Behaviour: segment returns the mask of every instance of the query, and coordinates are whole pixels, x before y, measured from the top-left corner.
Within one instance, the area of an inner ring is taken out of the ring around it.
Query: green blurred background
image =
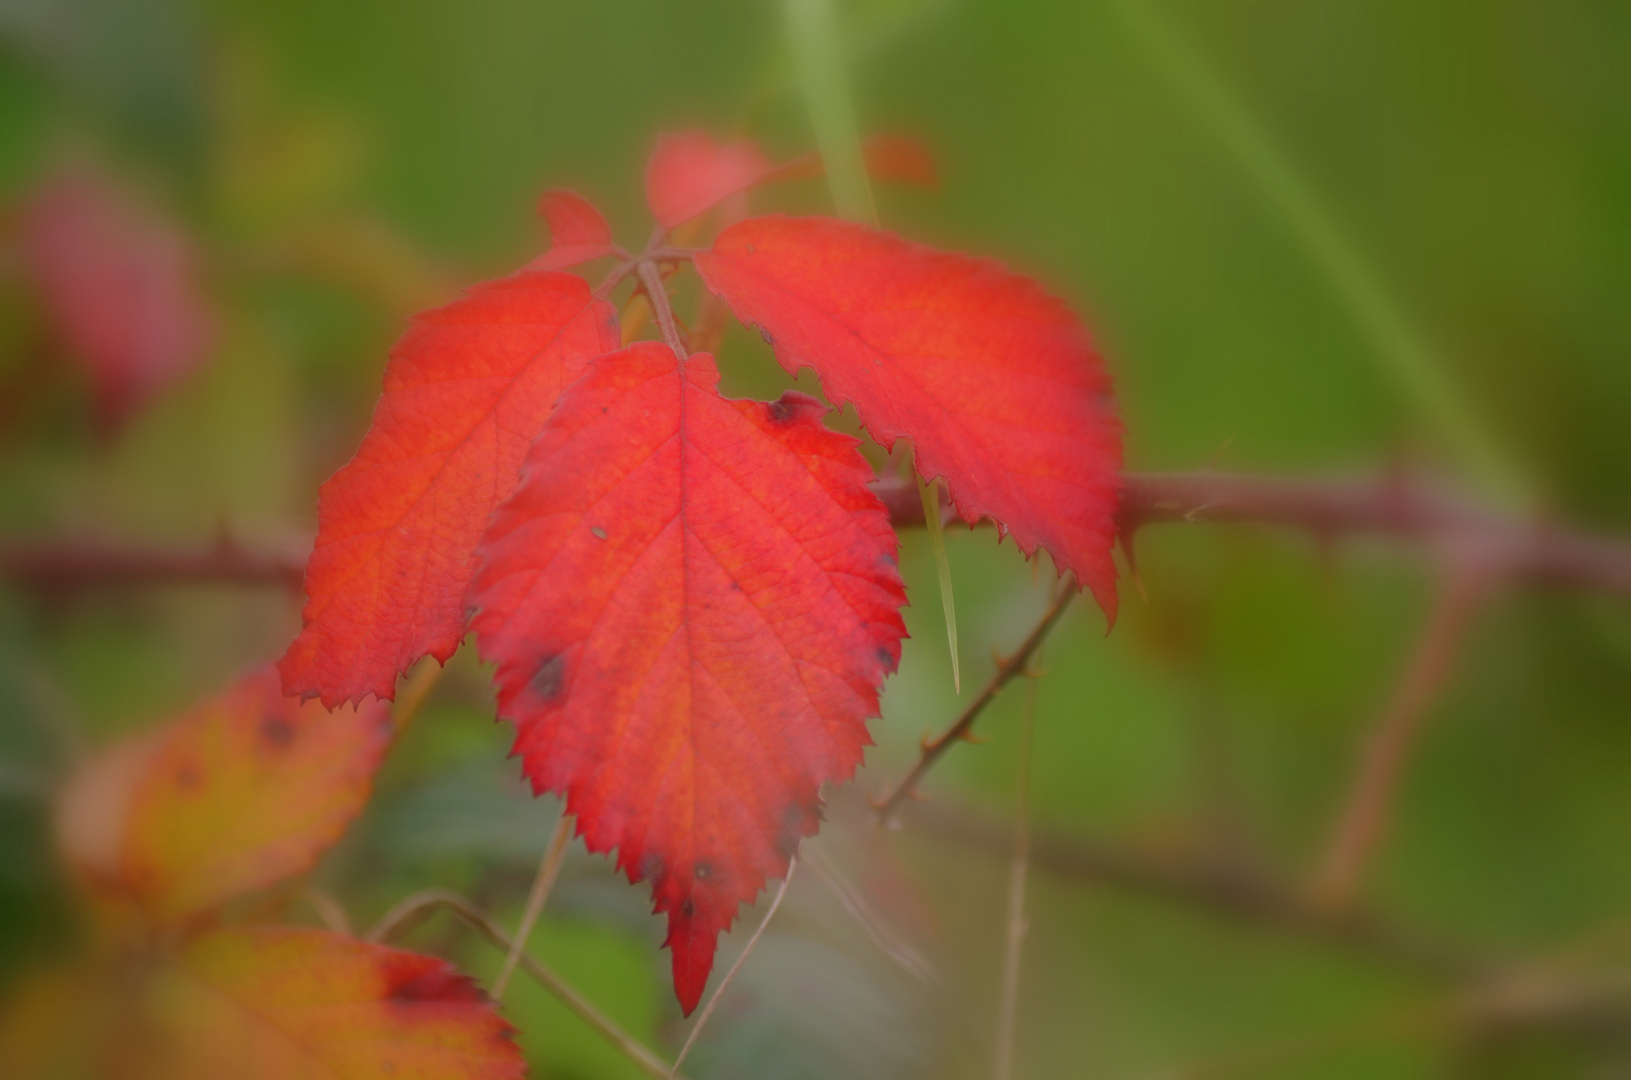
[[[1631,528],[1631,6],[1620,0],[860,0],[840,6],[862,128],[922,133],[940,156],[941,192],[880,191],[884,225],[938,245],[996,255],[1041,279],[1085,313],[1117,381],[1133,471],[1201,468],[1332,476],[1396,467],[1432,473],[1495,505],[1612,532]],[[655,132],[682,126],[751,134],[779,157],[812,145],[776,4],[760,2],[6,0],[0,7],[0,191],[15,208],[59,161],[93,161],[182,223],[200,247],[221,332],[209,363],[108,438],[95,430],[81,385],[49,380],[0,431],[0,536],[205,546],[224,531],[249,546],[300,548],[315,527],[315,486],[350,455],[367,423],[387,349],[407,314],[516,267],[544,246],[531,204],[545,186],[572,186],[594,198],[630,246],[647,234],[641,172]],[[1147,530],[1115,633],[1084,603],[1049,642],[1037,691],[1031,801],[1037,830],[1171,865],[1246,867],[1298,891],[1318,862],[1365,731],[1384,704],[1430,600],[1434,567],[1416,551],[1340,544],[1329,559],[1300,534],[1198,525]],[[1631,1075],[1631,1011],[1493,1020],[1466,1005],[1481,987],[1363,945],[1334,943],[1053,866],[1032,873],[1015,1076],[1524,1077]],[[1362,901],[1444,947],[1624,986],[1631,897],[1631,611],[1607,598],[1499,591],[1481,610],[1411,766]],[[930,987],[890,961],[815,875],[803,876],[686,1070],[694,1077],[989,1076],[1009,870],[1003,852],[929,826],[873,831],[862,801],[904,771],[921,736],[957,714],[930,552],[916,533],[903,538],[912,635],[857,787],[836,793],[819,848],[938,974]],[[0,987],[70,946],[77,922],[49,845],[49,796],[73,749],[158,722],[284,648],[299,608],[278,590],[215,586],[56,591],[0,581]],[[442,884],[471,894],[513,924],[556,809],[525,795],[476,663],[462,653],[391,759],[368,814],[317,875],[363,925],[414,889]],[[646,896],[577,848],[533,947],[617,1018],[670,1053],[683,1035]],[[965,702],[1043,610],[1049,580],[985,530],[947,534],[962,634]],[[1025,691],[1016,685],[929,780],[934,805],[1004,829],[1012,818]],[[507,1005],[540,1078],[639,1075],[541,990],[518,983]],[[0,389],[25,385],[42,321],[17,267],[9,210],[0,309]],[[721,353],[727,394],[770,396],[785,382],[756,335],[731,332]],[[412,941],[490,978],[499,959],[449,926],[433,922]],[[788,206],[821,210],[825,193],[815,183],[787,191]]]

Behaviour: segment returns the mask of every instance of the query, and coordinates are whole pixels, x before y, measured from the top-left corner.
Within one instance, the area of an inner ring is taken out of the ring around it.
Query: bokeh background
[[[1631,533],[1631,7],[1617,0],[859,0],[839,5],[862,128],[921,133],[938,152],[941,191],[881,190],[884,225],[938,245],[993,254],[1042,279],[1085,314],[1116,378],[1134,471],[1202,468],[1332,477],[1393,471],[1426,474],[1502,511]],[[779,157],[812,145],[775,3],[737,2],[3,0],[0,20],[0,539],[204,549],[223,536],[254,550],[301,551],[315,528],[315,488],[356,447],[405,316],[518,266],[546,243],[531,204],[547,185],[593,196],[630,246],[647,234],[641,175],[655,132],[686,126],[754,136]],[[1532,973],[1524,1008],[1487,1009],[1487,983],[1386,948],[1153,885],[1125,867],[1225,871],[1300,899],[1325,847],[1363,741],[1408,659],[1440,570],[1423,552],[1375,543],[1322,547],[1296,532],[1196,524],[1149,528],[1114,633],[1083,603],[1048,643],[1036,688],[1030,810],[1043,847],[1030,881],[1014,1076],[1611,1077],[1631,1074],[1631,609],[1610,597],[1498,589],[1481,607],[1404,777],[1390,831],[1355,901],[1434,949]],[[879,833],[864,806],[957,711],[928,544],[904,537],[911,634],[866,766],[816,845],[889,934],[934,970],[927,982],[878,945],[817,874],[802,876],[690,1062],[693,1077],[974,1077],[991,1071],[1025,687],[1012,687],[926,783],[936,815]],[[298,598],[266,585],[58,587],[0,579],[0,990],[73,947],[81,927],[50,842],[50,797],[79,749],[157,723],[282,650],[298,625]],[[367,814],[313,878],[364,926],[404,895],[437,884],[470,894],[513,926],[557,806],[527,795],[467,649],[392,754]],[[55,176],[94,174],[174,229],[194,251],[211,322],[196,366],[149,396],[110,407],[55,331],[23,250],[29,208]],[[642,1039],[671,1053],[684,1036],[646,896],[577,848],[533,948]],[[1044,609],[1052,577],[985,530],[948,533],[963,647],[965,703]],[[540,989],[519,981],[506,1002],[538,1077],[626,1077],[639,1073]],[[786,382],[756,335],[731,332],[721,353],[727,394],[771,396]],[[450,925],[432,921],[409,942],[490,979],[500,958]],[[826,193],[814,182],[757,201],[820,211]],[[1592,1006],[1563,1008],[1589,982]]]

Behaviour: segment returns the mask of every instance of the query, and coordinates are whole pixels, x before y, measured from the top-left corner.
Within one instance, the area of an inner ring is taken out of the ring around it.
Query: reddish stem
[[[651,305],[665,341],[673,350],[677,357],[683,361],[688,355],[683,337],[680,332],[672,310],[670,300],[656,263],[644,258],[638,262],[636,271]]]
[[[1404,770],[1432,706],[1452,674],[1457,650],[1480,600],[1487,591],[1491,578],[1475,558],[1450,572],[1437,597],[1389,703],[1374,726],[1314,885],[1315,899],[1335,907],[1346,906],[1352,898],[1366,868],[1385,835]]]

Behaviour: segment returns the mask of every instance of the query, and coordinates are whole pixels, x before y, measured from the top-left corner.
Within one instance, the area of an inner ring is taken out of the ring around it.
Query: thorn
[[[1202,513],[1214,505],[1214,501],[1210,500],[1187,511],[1184,515],[1185,522],[1193,524],[1196,520],[1196,516]]]
[[[959,736],[959,740],[978,745],[990,742],[990,737],[978,734],[971,728],[964,730]]]
[[[1136,548],[1136,536],[1138,527],[1135,523],[1117,527],[1116,538],[1121,547],[1130,573],[1136,577],[1138,572],[1138,566]]]
[[[1141,598],[1145,604],[1149,604],[1149,598],[1144,583],[1140,574],[1135,569],[1132,574],[1133,580],[1136,588]]]

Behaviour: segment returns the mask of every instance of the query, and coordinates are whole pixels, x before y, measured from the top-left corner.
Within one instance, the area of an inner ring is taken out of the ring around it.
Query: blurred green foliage
[[[80,395],[52,389],[0,436],[0,531],[203,545],[221,530],[254,543],[297,542],[314,527],[316,485],[357,445],[401,318],[469,281],[508,272],[543,244],[530,204],[543,186],[568,184],[594,197],[629,244],[645,235],[641,167],[655,131],[682,125],[749,131],[780,154],[809,144],[802,105],[790,90],[776,6],[753,0],[312,2],[17,0],[0,11],[0,189],[15,200],[64,155],[104,160],[186,221],[205,247],[225,333],[213,363],[108,444],[94,440]],[[846,6],[863,128],[923,132],[942,156],[944,193],[879,192],[884,225],[944,246],[995,254],[1041,277],[1085,312],[1117,377],[1133,470],[1221,468],[1332,474],[1402,462],[1475,484],[1446,434],[1421,420],[1349,299],[1195,93],[1159,56],[1137,1],[870,0]],[[1142,0],[1250,117],[1528,485],[1535,510],[1606,529],[1631,527],[1631,7],[1618,0]],[[1253,862],[1300,880],[1317,861],[1366,726],[1381,708],[1429,600],[1431,565],[1388,549],[1341,546],[1329,562],[1302,536],[1200,527],[1149,530],[1114,634],[1084,603],[1046,646],[1031,797],[1038,827],[1173,854],[1237,844]],[[1606,1076],[1631,1067],[1628,1031],[1473,1027],[1443,1012],[1451,987],[1377,958],[1221,920],[1179,904],[1034,874],[1015,1075],[1143,1077],[1200,1064],[1262,1077]],[[1631,611],[1602,599],[1500,593],[1482,612],[1410,770],[1366,898],[1450,941],[1503,956],[1539,955],[1593,935],[1631,909]],[[881,837],[842,793],[822,843],[889,900],[887,919],[930,955],[941,976],[933,989],[902,977],[806,875],[693,1059],[693,1077],[986,1076],[1002,944],[1006,862],[912,830]],[[284,647],[299,611],[274,591],[203,587],[58,594],[0,586],[0,981],[72,942],[73,920],[51,859],[46,795],[77,745],[153,723]],[[362,926],[418,887],[466,891],[513,926],[556,807],[520,788],[475,661],[463,655],[393,755],[368,814],[318,874]],[[533,948],[641,1038],[671,1049],[683,1038],[645,898],[577,849]],[[903,540],[912,632],[857,793],[880,790],[956,711],[928,547],[917,534]],[[1047,580],[986,530],[948,533],[963,632],[965,701],[1043,610]],[[936,797],[1009,815],[1023,696],[1009,693],[979,723],[990,743],[954,750],[928,784]],[[507,1004],[540,1077],[637,1075],[562,1007],[519,980]],[[755,335],[732,331],[723,350],[726,392],[768,396],[786,382]],[[26,367],[39,329],[24,300],[0,310],[0,383]],[[501,958],[435,920],[410,938],[490,979]],[[788,193],[796,205],[821,210],[824,192],[811,184]],[[1608,941],[1586,948],[1591,964],[1624,965]]]

